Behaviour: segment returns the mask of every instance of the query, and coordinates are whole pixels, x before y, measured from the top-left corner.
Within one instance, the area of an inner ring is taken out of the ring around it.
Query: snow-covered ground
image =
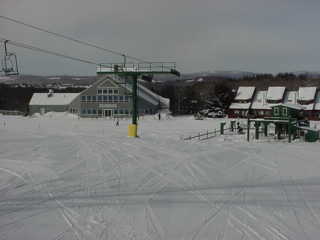
[[[190,117],[179,117],[159,121],[149,116],[140,120],[139,132],[140,138],[135,139],[126,137],[128,120],[121,120],[118,128],[112,120],[82,119],[69,115],[59,114],[33,118],[0,116],[0,239],[29,240],[47,239],[52,240],[65,239],[156,240],[233,239],[282,239],[320,239],[320,156],[319,143],[309,143],[297,142],[291,144],[273,141],[269,138],[256,142],[247,143],[244,136],[229,135],[217,137],[207,141],[182,141],[180,137],[201,131],[218,129],[221,121],[212,119],[197,121]]]

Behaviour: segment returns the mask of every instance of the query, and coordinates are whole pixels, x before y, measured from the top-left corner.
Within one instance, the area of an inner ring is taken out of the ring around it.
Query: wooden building
[[[249,86],[247,87],[240,87],[238,88],[236,96],[232,104],[230,105],[228,113],[229,117],[234,118],[241,118],[246,117],[248,113],[251,108],[252,102],[255,92],[255,87]]]

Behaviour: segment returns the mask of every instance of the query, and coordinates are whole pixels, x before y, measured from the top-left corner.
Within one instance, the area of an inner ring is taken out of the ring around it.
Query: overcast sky
[[[313,71],[320,71],[320,0],[315,0],[0,0],[0,14],[64,34],[88,41],[150,61],[175,61],[182,72],[226,70],[235,70],[271,73],[302,70]],[[0,19],[0,37],[22,42],[73,56],[100,62],[108,62],[121,61],[119,57],[61,39]],[[14,47],[9,48],[18,54],[21,69],[23,74],[66,74],[89,75],[96,74],[94,66],[62,59]]]

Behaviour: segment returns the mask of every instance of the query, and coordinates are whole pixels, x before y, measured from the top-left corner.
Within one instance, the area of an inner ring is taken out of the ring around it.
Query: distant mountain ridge
[[[48,76],[26,75],[20,75],[18,76],[11,76],[7,77],[7,76],[0,77],[0,83],[6,84],[9,85],[26,85],[36,87],[60,86],[76,86],[74,87],[83,86],[88,86],[92,84],[96,79],[96,76],[69,76],[65,75],[61,76]]]
[[[11,85],[23,85],[42,88],[45,87],[55,86],[59,86],[82,87],[91,85],[97,78],[97,76],[81,76],[59,75],[40,76],[38,75],[20,75],[18,76],[0,76],[0,83]],[[202,72],[188,73],[183,74],[179,77],[171,75],[154,75],[153,82],[181,81],[190,82],[196,81],[200,82],[204,78],[212,77],[225,78],[236,79],[234,80],[241,79],[247,77],[254,77],[264,73],[257,73],[242,71],[206,71]],[[311,79],[316,78],[320,78],[320,72],[312,71],[296,71],[288,74],[293,74],[297,76],[304,75]]]

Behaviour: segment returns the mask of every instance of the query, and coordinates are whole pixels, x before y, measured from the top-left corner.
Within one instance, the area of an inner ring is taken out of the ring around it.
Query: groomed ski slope
[[[178,240],[215,239],[222,240],[239,239],[278,240],[298,239],[320,239],[320,143],[310,143],[296,142],[291,144],[264,139],[259,142],[247,143],[242,136],[224,136],[205,141],[181,141],[180,137],[203,130],[218,128],[220,120],[212,119],[197,121],[190,117],[181,117],[158,121],[150,117],[140,120],[140,139],[126,138],[128,121],[122,120],[117,128],[112,120],[82,119],[62,114],[49,114],[45,116],[32,118],[0,116],[0,239],[29,240],[87,239],[134,240]]]

